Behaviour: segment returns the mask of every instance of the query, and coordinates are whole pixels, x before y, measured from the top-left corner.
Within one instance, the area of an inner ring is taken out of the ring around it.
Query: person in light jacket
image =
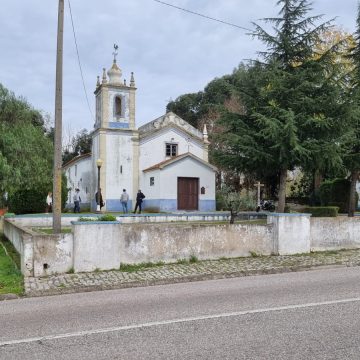
[[[52,212],[52,203],[53,201],[52,196],[52,192],[48,192],[48,194],[46,200],[46,210],[45,212],[47,213]]]
[[[129,195],[127,194],[126,189],[123,189],[123,191],[121,195],[120,200],[123,210],[123,214],[128,213],[128,209],[127,204],[129,199]]]

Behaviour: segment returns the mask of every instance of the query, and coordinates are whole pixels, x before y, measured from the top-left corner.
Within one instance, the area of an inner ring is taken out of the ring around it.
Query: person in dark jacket
[[[138,190],[138,192],[136,198],[136,204],[135,209],[133,213],[136,213],[137,209],[138,207],[139,209],[139,215],[141,212],[142,208],[142,204],[143,200],[145,197],[145,195],[140,191],[142,190]]]
[[[96,192],[95,196],[96,204],[99,205],[100,205],[100,211],[103,206],[104,208],[105,203],[104,203],[101,191],[101,187],[98,195],[98,192]]]

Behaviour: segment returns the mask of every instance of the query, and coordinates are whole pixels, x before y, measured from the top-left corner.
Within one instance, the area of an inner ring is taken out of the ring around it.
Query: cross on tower
[[[114,44],[114,52],[112,53],[114,57],[114,62],[116,62],[116,57],[118,54],[117,49],[118,51],[118,45],[116,44]]]

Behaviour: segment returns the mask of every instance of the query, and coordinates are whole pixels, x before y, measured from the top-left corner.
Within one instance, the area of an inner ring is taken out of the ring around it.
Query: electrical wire
[[[91,108],[88,97],[85,84],[82,68],[80,58],[77,42],[75,30],[72,13],[71,7],[70,0],[68,0],[69,9],[72,27],[74,39],[76,50],[78,62],[79,67],[82,81],[84,91],[88,107],[90,113],[94,121],[95,121],[95,118],[91,110]]]
[[[227,25],[238,28],[244,30],[252,32],[254,30],[244,27],[231,23],[218,19],[199,13],[183,8],[176,6],[172,4],[167,3],[163,1],[157,0],[152,0],[154,1],[161,4],[178,9],[179,10],[195,15],[214,21]]]

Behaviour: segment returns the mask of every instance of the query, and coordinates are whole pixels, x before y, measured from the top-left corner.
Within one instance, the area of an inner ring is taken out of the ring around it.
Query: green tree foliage
[[[350,188],[348,205],[349,203],[348,214],[350,216],[354,216],[356,205],[356,183],[359,179],[360,171],[360,5],[358,5],[357,25],[354,45],[348,57],[353,61],[353,70],[351,74],[351,82],[349,88],[347,105],[349,124],[347,134],[343,137],[344,155],[344,162],[351,175],[350,176],[351,183]]]
[[[52,179],[49,179],[49,183],[47,185],[46,183],[35,188],[28,190],[23,190],[21,189],[15,192],[10,196],[9,203],[9,207],[13,213],[18,214],[22,214],[41,213],[45,212],[46,206],[46,198],[48,191],[52,189]],[[64,209],[68,197],[67,178],[63,173],[62,178],[62,192],[61,190],[62,209]]]
[[[204,91],[182,95],[173,101],[171,101],[167,104],[166,111],[171,111],[187,121],[193,126],[201,130],[202,130],[202,120],[207,117],[208,113],[213,110],[220,111],[224,105],[225,102],[231,98],[233,91],[234,76],[230,75],[226,75],[222,77],[214,79],[205,87]]]
[[[247,194],[241,194],[230,187],[225,186],[217,193],[217,206],[220,207],[216,210],[226,210],[230,211],[230,223],[234,224],[235,217],[239,211],[254,211],[257,205],[256,202],[255,197],[253,193]]]
[[[44,201],[47,194],[52,188],[52,167],[53,145],[45,132],[44,124],[44,120],[40,112],[32,108],[24,99],[16,97],[13,93],[9,91],[0,84],[0,192],[1,194],[8,193],[9,203],[14,204],[13,200],[18,197],[20,192],[23,194],[30,194],[41,191]]]
[[[91,152],[92,142],[92,134],[87,131],[86,129],[82,129],[81,131],[72,138],[70,149],[72,150],[66,149],[63,153],[63,162],[64,164],[71,160],[77,156],[89,153]]]
[[[274,27],[274,35],[270,34],[256,23],[253,35],[263,41],[268,49],[261,54],[266,62],[250,64],[247,73],[242,75],[242,79],[237,85],[237,90],[247,110],[243,114],[229,111],[224,113],[221,122],[226,129],[221,136],[222,149],[214,156],[221,162],[240,170],[257,173],[259,168],[270,173],[276,172],[279,177],[279,200],[278,211],[283,212],[285,205],[285,188],[287,172],[297,166],[333,168],[341,165],[341,148],[332,141],[338,137],[338,123],[342,108],[338,101],[341,89],[337,84],[337,74],[334,66],[330,72],[330,52],[336,50],[333,48],[320,56],[315,57],[313,51],[315,45],[321,41],[320,34],[330,25],[326,23],[317,26],[313,25],[320,17],[306,17],[310,8],[307,0],[279,0],[277,3],[281,8],[278,18],[264,19]]]
[[[348,211],[349,203],[349,196],[348,196],[351,184],[350,180],[341,178],[343,179],[327,180],[322,183],[320,187],[319,192],[321,203],[322,206],[335,206],[339,207],[339,211],[342,213],[346,213]],[[359,198],[355,195],[356,200]]]

